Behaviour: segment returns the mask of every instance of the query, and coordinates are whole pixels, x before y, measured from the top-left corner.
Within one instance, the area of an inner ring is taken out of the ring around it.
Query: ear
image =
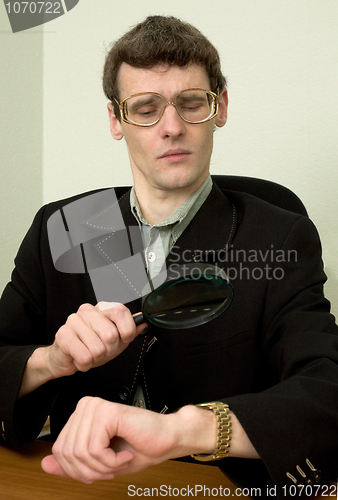
[[[221,127],[222,127],[226,124],[227,120],[228,99],[228,94],[226,89],[224,89],[220,92],[219,99],[219,109],[215,122],[216,126]]]
[[[116,140],[121,140],[124,136],[123,130],[122,128],[121,121],[116,118],[114,111],[114,107],[112,103],[111,102],[107,104],[109,119],[110,125],[110,129],[112,137]]]

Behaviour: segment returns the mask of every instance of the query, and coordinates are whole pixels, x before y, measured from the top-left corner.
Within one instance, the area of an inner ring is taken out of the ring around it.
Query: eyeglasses
[[[159,122],[163,115],[167,106],[170,104],[174,106],[180,117],[187,123],[196,124],[207,122],[216,116],[218,111],[219,100],[217,94],[211,91],[198,88],[192,88],[182,91],[170,100],[168,100],[158,93],[152,92],[145,92],[132,95],[124,99],[120,102],[114,98],[119,107],[123,121],[130,124],[138,126],[147,127],[154,125]]]

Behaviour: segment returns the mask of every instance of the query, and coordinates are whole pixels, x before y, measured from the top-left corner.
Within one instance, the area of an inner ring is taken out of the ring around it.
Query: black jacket
[[[87,194],[50,204],[39,211],[19,251],[11,282],[4,291],[0,306],[0,419],[3,423],[3,436],[10,447],[35,439],[50,413],[52,438],[56,437],[82,396],[91,395],[127,404],[131,404],[137,384],[142,382],[149,410],[171,412],[186,404],[220,400],[228,403],[245,429],[262,460],[226,459],[216,463],[240,487],[259,487],[264,498],[269,481],[277,486],[278,498],[289,497],[288,488],[293,484],[287,473],[299,481],[303,479],[296,468],[297,464],[309,476],[315,476],[306,459],[322,474],[321,482],[336,481],[338,465],[338,330],[323,294],[323,284],[326,278],[322,266],[320,240],[309,218],[283,210],[250,195],[237,192],[222,192],[214,185],[211,194],[176,243],[167,259],[167,267],[208,258],[225,269],[234,287],[234,301],[222,315],[208,324],[187,330],[163,330],[150,326],[146,335],[141,335],[116,359],[99,368],[50,382],[16,402],[26,361],[36,347],[52,343],[56,332],[70,314],[85,302],[95,304],[98,300],[119,301],[114,291],[115,283],[122,278],[114,263],[121,257],[118,250],[127,237],[119,226],[118,231],[98,223],[100,215],[107,222],[107,212],[96,206],[96,229],[110,233],[103,252],[91,252],[91,239],[82,235],[81,245],[71,250],[75,259],[85,256],[85,264],[75,273],[65,272],[68,263],[53,256],[59,270],[55,269],[48,240],[47,223],[51,215],[72,202],[80,203]],[[129,227],[136,225],[125,190],[115,188],[124,224]],[[109,265],[111,270],[100,275],[109,277],[109,284],[95,295],[88,271]],[[140,310],[142,300],[134,294],[126,279],[124,289],[119,281],[118,288],[133,313]],[[92,220],[88,214],[81,214],[77,220]],[[138,246],[130,244],[130,258]],[[101,191],[105,204],[107,191]]]

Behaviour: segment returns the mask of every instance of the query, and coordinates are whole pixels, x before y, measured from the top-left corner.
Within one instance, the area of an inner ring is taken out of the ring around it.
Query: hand
[[[137,472],[171,458],[175,458],[194,453],[210,453],[215,449],[217,424],[213,413],[190,406],[184,407],[175,413],[167,415],[158,414],[147,410],[106,401],[99,398],[85,397],[79,402],[75,411],[60,434],[52,449],[53,454],[42,459],[42,467],[45,472],[73,478],[88,484],[96,480],[112,479],[117,475]]]
[[[54,344],[47,348],[47,361],[49,369],[53,378],[71,375],[77,370],[85,372],[92,368],[103,365],[123,352],[134,339],[145,327],[145,323],[136,327],[132,315],[127,307],[118,303],[99,302],[95,307],[89,304],[82,305],[76,313],[69,316],[65,324],[56,333]]]

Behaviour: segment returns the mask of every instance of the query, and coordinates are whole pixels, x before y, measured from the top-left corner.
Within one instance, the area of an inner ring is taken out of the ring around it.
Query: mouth
[[[167,151],[162,155],[158,159],[163,160],[171,162],[178,162],[186,159],[192,154],[188,151],[183,149],[177,148],[179,149],[172,149]]]

